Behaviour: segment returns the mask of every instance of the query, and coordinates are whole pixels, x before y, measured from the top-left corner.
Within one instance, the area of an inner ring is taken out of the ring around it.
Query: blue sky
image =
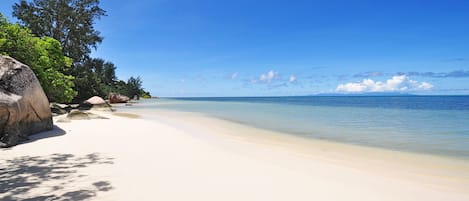
[[[119,78],[126,79],[132,75],[140,75],[143,79],[145,88],[157,96],[248,96],[303,95],[326,93],[398,92],[422,94],[469,94],[469,1],[461,0],[383,1],[339,0],[309,1],[287,0],[283,1],[245,0],[230,1],[214,0],[147,0],[131,1],[101,0],[101,7],[106,10],[108,15],[97,22],[96,27],[106,39],[92,55],[111,61],[117,65]],[[0,11],[11,18],[11,6],[16,0],[2,0]]]

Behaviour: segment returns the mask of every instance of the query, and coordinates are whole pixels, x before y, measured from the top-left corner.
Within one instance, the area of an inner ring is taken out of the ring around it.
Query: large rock
[[[88,99],[89,100],[84,101],[85,104],[96,105],[106,104],[105,100],[102,98],[98,96],[94,96]]]
[[[62,115],[62,114],[66,114],[72,109],[69,105],[56,103],[51,103],[50,106],[51,111],[53,116]]]
[[[89,120],[90,118],[88,114],[84,112],[80,111],[72,111],[67,115],[67,119],[68,118],[72,120]]]
[[[113,104],[116,103],[127,103],[130,99],[130,98],[124,95],[119,94],[115,93],[110,93],[109,96],[109,103]]]
[[[0,55],[0,147],[7,147],[15,145],[23,139],[27,139],[29,135],[40,132],[53,129],[53,125],[52,116],[48,100],[43,90],[33,72],[29,67],[10,57]]]
[[[62,123],[67,123],[72,121],[73,120],[80,120],[99,119],[108,119],[107,117],[101,116],[90,112],[86,112],[78,110],[73,110],[65,116],[63,116],[56,121]]]
[[[87,110],[91,109],[103,111],[113,111],[112,107],[110,104],[106,103],[106,101],[100,97],[96,96],[94,96],[85,101],[81,104],[80,105],[79,109],[83,110]]]

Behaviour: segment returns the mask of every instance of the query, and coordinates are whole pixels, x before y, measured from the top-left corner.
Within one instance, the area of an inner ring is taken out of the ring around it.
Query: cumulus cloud
[[[290,83],[295,82],[297,79],[298,78],[294,75],[290,75],[289,80]]]
[[[423,82],[417,87],[420,89],[425,90],[429,90],[433,88],[434,86],[431,84],[427,82]]]
[[[272,70],[270,70],[270,71],[264,74],[261,74],[259,78],[259,81],[264,82],[265,82],[269,83],[278,78],[279,75],[278,72],[276,72]]]
[[[353,93],[370,92],[401,92],[410,91],[425,90],[429,90],[433,88],[432,84],[425,82],[420,82],[412,80],[405,75],[396,75],[384,82],[379,81],[375,81],[371,79],[365,79],[361,82],[354,82],[343,84],[338,85],[336,89],[337,92]]]
[[[273,70],[269,70],[268,72],[260,74],[259,76],[253,77],[250,79],[242,79],[244,83],[244,86],[257,85],[261,85],[265,87],[269,90],[285,87],[294,86],[292,85],[299,86],[303,86],[298,81],[298,77],[293,74],[289,74],[291,75],[287,77],[283,77],[279,72]]]

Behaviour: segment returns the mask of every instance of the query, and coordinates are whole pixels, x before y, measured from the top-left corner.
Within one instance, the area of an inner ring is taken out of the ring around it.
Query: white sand
[[[306,140],[189,113],[171,112],[160,112],[156,120],[135,119],[105,114],[110,119],[78,120],[67,123],[56,123],[57,128],[53,131],[33,136],[38,140],[0,151],[0,200],[20,200],[29,198],[57,200],[203,200],[371,200],[446,200],[469,201],[469,161],[402,153],[320,141]]]

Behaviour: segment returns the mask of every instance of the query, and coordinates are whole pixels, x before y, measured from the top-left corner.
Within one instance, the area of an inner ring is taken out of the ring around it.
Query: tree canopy
[[[141,77],[132,77],[126,82],[118,79],[116,75],[116,67],[112,62],[99,58],[91,58],[90,54],[104,39],[94,27],[95,21],[106,15],[106,11],[99,7],[99,0],[22,0],[13,5],[13,15],[19,19],[19,24],[12,24],[2,17],[2,29],[0,33],[0,53],[9,55],[30,66],[36,74],[50,101],[65,102],[80,102],[94,96],[106,97],[111,92],[118,93],[132,97],[136,96],[150,97],[149,93],[143,90]]]
[[[54,38],[61,43],[65,55],[71,58],[76,62],[82,61],[88,57],[92,48],[97,48],[97,45],[102,42],[103,38],[100,34],[94,27],[94,21],[101,18],[107,13],[99,7],[99,0],[35,0],[31,2],[21,0],[20,2],[13,5],[13,15],[19,19],[22,25],[27,27],[36,35],[40,37],[46,36]]]
[[[0,54],[10,56],[31,67],[31,68],[35,73],[49,100],[59,102],[69,102],[75,97],[77,93],[74,89],[73,76],[65,75],[62,72],[67,70],[71,65],[71,59],[63,55],[60,42],[52,38],[48,37],[39,38],[32,35],[29,29],[20,27],[18,24],[9,23],[0,12]]]

